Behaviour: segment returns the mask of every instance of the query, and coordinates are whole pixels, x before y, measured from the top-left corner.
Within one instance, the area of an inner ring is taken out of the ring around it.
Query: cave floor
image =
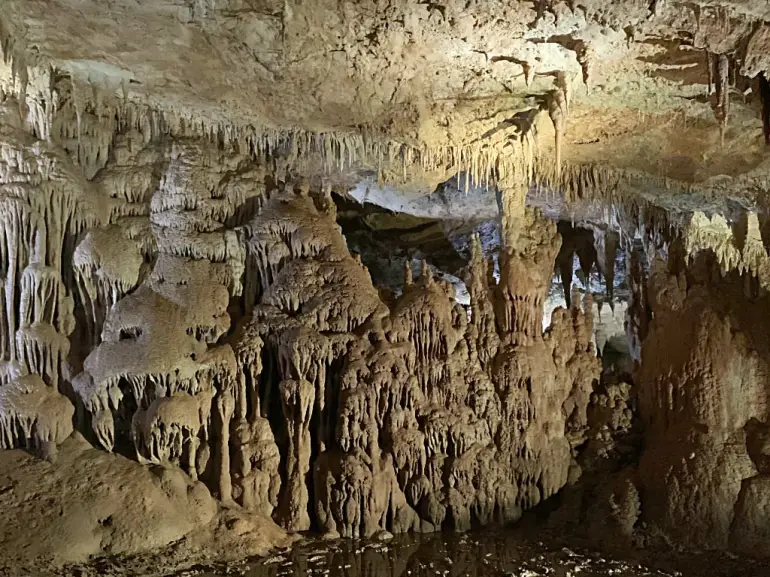
[[[527,536],[528,528],[515,529],[486,529],[460,534],[400,535],[387,542],[342,540],[328,541],[309,539],[289,550],[240,567],[227,567],[180,574],[213,577],[236,575],[247,577],[310,577],[333,576],[356,577],[480,577],[495,576],[526,577],[595,577],[612,575],[623,577],[671,576],[688,577],[759,577],[769,574],[766,564],[717,553],[679,552],[648,549],[616,549],[600,553],[554,535],[548,535],[538,530],[536,539]]]

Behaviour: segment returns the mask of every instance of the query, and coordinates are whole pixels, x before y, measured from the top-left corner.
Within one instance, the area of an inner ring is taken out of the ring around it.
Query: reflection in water
[[[400,535],[387,542],[342,540],[326,541],[316,539],[308,540],[284,553],[274,555],[250,565],[204,573],[204,577],[217,577],[225,575],[241,575],[245,577],[528,577],[597,577],[601,576],[636,577],[707,577],[711,576],[758,577],[766,574],[763,568],[743,561],[739,563],[724,556],[690,555],[656,555],[653,562],[623,561],[558,545],[525,540],[508,531],[489,529],[465,534]]]

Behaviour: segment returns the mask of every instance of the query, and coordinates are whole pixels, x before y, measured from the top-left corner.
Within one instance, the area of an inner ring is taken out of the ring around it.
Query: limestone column
[[[286,529],[294,531],[310,530],[310,518],[308,512],[309,495],[306,481],[310,467],[311,441],[309,428],[315,399],[315,390],[312,384],[305,380],[285,380],[280,383],[280,389],[284,415],[288,431],[289,445],[286,461],[286,486],[283,496],[281,515],[283,524]]]
[[[224,391],[217,396],[217,407],[221,425],[221,429],[219,437],[219,450],[220,454],[219,463],[219,484],[220,500],[223,502],[228,502],[232,500],[232,485],[230,473],[229,434],[230,424],[235,408],[235,402],[232,393],[228,391]]]
[[[524,184],[503,188],[500,195],[501,225],[500,279],[497,292],[496,309],[498,328],[502,333],[501,337],[513,344],[526,344],[542,334],[543,305],[552,276],[553,267],[560,243],[555,224],[549,219],[543,217],[533,209],[527,209],[525,203],[527,190]]]

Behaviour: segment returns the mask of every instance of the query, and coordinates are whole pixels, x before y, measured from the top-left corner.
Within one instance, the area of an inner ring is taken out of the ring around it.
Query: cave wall
[[[764,325],[770,300],[746,278],[733,273],[723,277],[715,254],[702,252],[689,267],[655,262],[648,285],[653,318],[641,350],[643,360],[636,373],[640,410],[645,426],[645,445],[638,469],[642,495],[642,515],[676,540],[690,546],[706,548],[734,548],[744,553],[766,555],[767,547],[759,542],[767,530],[767,479],[765,430],[768,419],[770,387],[767,380],[770,351]]]

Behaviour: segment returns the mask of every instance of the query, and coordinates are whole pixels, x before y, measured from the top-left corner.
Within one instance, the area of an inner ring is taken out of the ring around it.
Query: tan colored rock
[[[767,541],[770,534],[768,530],[768,516],[770,516],[770,477],[766,475],[760,475],[745,479],[742,483],[738,499],[735,505],[735,515],[730,530],[730,548],[736,552],[747,556],[764,558],[770,556]]]
[[[268,517],[278,505],[278,498],[281,482],[279,471],[280,454],[268,421],[263,418],[257,418],[253,423],[243,420],[239,421],[232,436],[236,452],[233,461],[233,483],[234,497],[245,509],[256,511]]]
[[[61,445],[56,465],[39,460],[21,451],[0,451],[0,482],[11,489],[0,494],[1,571],[13,571],[22,565],[41,575],[47,570],[55,574],[66,563],[83,563],[94,556],[114,555],[159,554],[155,569],[189,566],[209,556],[234,559],[249,555],[264,554],[273,546],[288,544],[292,539],[266,519],[220,509],[203,484],[192,480],[176,467],[150,469],[126,458],[95,449],[76,434]],[[237,535],[225,525],[232,516],[245,518],[249,528],[246,534]]]
[[[310,519],[308,511],[308,492],[306,478],[310,469],[310,423],[315,397],[315,390],[312,384],[307,381],[283,380],[280,387],[283,410],[289,432],[289,444],[286,467],[287,485],[284,492],[284,500],[282,506],[283,523],[288,528],[296,531],[310,529]]]
[[[55,460],[58,446],[73,432],[73,424],[74,408],[68,399],[49,386],[37,374],[32,374],[3,385],[0,390],[0,446],[4,449],[26,448],[37,452],[42,456],[51,460]]]
[[[645,424],[645,450],[638,467],[643,490],[642,517],[658,525],[675,539],[692,546],[727,548],[736,507],[744,480],[754,476],[756,470],[747,450],[744,428],[751,419],[764,420],[768,407],[768,391],[764,382],[765,362],[753,348],[755,320],[735,305],[738,301],[729,296],[743,290],[732,280],[712,281],[707,272],[714,258],[702,254],[687,274],[674,275],[659,267],[650,281],[654,317],[642,349],[642,362],[636,378],[640,388],[640,408]],[[675,323],[676,333],[669,329]]]

